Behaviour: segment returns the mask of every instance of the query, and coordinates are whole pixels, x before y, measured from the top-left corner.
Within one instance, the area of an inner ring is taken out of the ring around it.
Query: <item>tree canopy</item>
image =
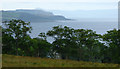
[[[3,22],[2,32],[3,36],[2,35],[3,50],[3,54],[7,54],[23,56],[42,57],[42,58],[47,57],[45,58],[62,59],[67,59],[81,61],[90,61],[94,62],[113,63],[120,63],[120,30],[112,29],[114,30],[107,31],[107,33],[103,35],[99,34],[98,35],[95,31],[87,29],[75,29],[65,26],[57,26],[53,27],[53,29],[48,31],[47,33],[40,33],[37,38],[31,38],[29,34],[31,33],[32,27],[31,27],[29,22],[25,22],[21,20],[17,20],[13,19],[13,20]],[[51,43],[47,41],[47,38],[50,37],[54,38],[53,42]]]

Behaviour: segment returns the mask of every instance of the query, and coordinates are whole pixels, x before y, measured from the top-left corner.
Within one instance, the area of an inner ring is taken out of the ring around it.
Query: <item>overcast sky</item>
[[[52,10],[94,10],[109,9],[117,9],[118,5],[118,0],[4,0],[0,0],[1,1],[0,4],[1,6],[2,4],[2,7],[0,6],[1,9],[6,10],[22,9],[34,9],[39,8],[37,9]]]

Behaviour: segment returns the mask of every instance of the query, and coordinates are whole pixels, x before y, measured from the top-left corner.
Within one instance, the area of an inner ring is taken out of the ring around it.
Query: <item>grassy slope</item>
[[[78,61],[67,60],[53,59],[44,58],[32,57],[25,57],[19,56],[7,55],[3,55],[3,67],[21,67],[19,66],[24,67],[120,67],[120,65],[116,64],[110,64],[104,63],[106,64],[100,63],[94,63],[90,62]]]

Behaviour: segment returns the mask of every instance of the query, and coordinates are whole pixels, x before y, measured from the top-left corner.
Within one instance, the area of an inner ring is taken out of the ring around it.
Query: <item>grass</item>
[[[120,65],[119,64],[115,64],[101,63],[95,63],[91,62],[77,61],[69,60],[55,59],[44,58],[34,57],[26,57],[20,56],[6,55],[5,54],[1,57],[3,57],[2,63],[3,67],[120,67]]]

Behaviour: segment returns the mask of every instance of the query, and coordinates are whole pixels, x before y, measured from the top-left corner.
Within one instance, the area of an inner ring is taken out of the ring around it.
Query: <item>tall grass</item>
[[[91,62],[77,61],[69,60],[55,59],[44,58],[34,57],[27,57],[19,56],[7,55],[3,55],[3,60],[2,64],[3,62],[3,67],[120,67],[120,65],[119,64],[115,64],[101,63],[95,63]]]

